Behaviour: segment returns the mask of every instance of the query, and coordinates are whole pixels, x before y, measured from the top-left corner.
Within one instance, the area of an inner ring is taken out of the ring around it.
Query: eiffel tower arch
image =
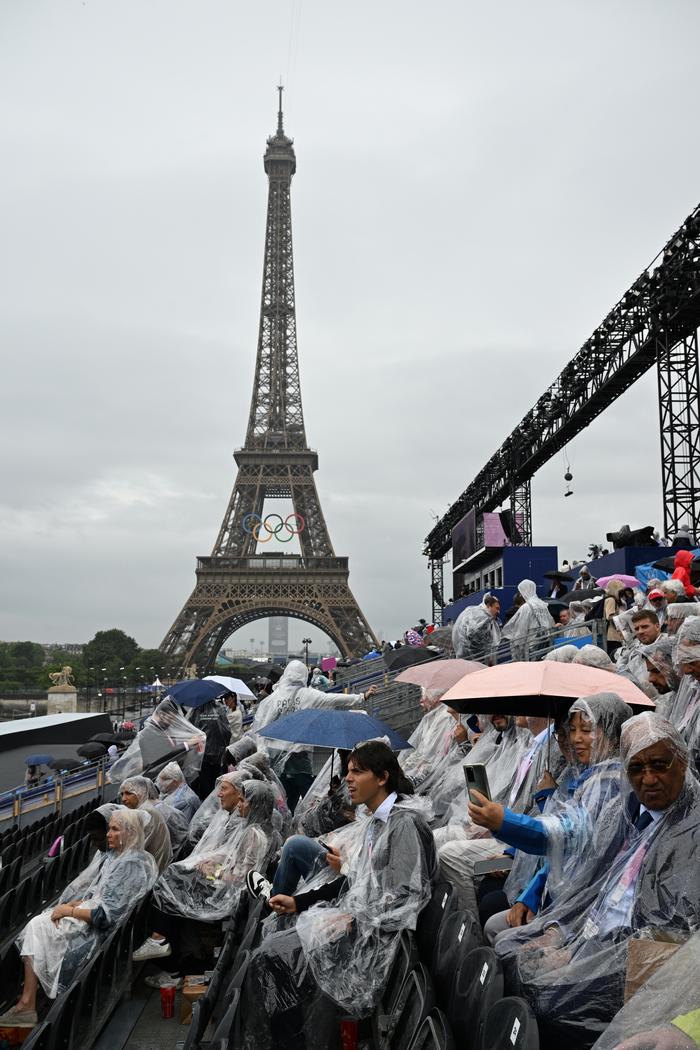
[[[304,427],[297,348],[290,189],[296,163],[292,140],[284,134],[281,87],[277,131],[267,142],[264,163],[269,185],[260,319],[254,384],[245,445],[233,454],[238,470],[229,502],[211,555],[197,559],[195,588],[159,647],[173,665],[182,668],[196,663],[201,674],[210,671],[227,637],[245,624],[264,617],[287,616],[306,621],[327,633],[345,656],[360,655],[377,642],[350,589],[348,558],[335,556],[313,476],[318,467],[318,454],[308,446]],[[290,499],[294,511],[285,518],[272,513],[263,519],[265,499]],[[297,537],[300,554],[268,552],[263,547],[275,537],[286,543]]]

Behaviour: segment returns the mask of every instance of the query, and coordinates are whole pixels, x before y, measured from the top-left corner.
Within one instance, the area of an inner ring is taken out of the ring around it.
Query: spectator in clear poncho
[[[327,760],[304,797],[298,801],[294,814],[293,827],[299,834],[310,837],[318,837],[337,829],[354,820],[355,815],[345,779],[350,751],[340,749]]]
[[[337,878],[314,889],[270,898],[270,905],[277,916],[297,916],[294,927],[269,933],[251,959],[242,999],[242,1046],[247,1050],[301,1050],[330,1045],[337,1033],[339,1011],[356,1017],[369,1015],[375,1007],[401,931],[415,929],[419,914],[429,901],[436,874],[434,846],[427,823],[402,795],[410,789],[390,748],[378,741],[355,748],[348,762],[348,785],[353,805],[366,805],[370,815],[352,826],[353,836],[362,833],[349,859],[332,852]]]
[[[105,852],[97,852],[87,867],[62,893],[59,904],[32,918],[17,939],[17,946],[24,963],[24,987],[18,1003],[0,1018],[2,1026],[30,1027],[37,1023],[36,998],[39,983],[49,999],[54,999],[69,986],[78,970],[94,952],[101,941],[150,890],[158,874],[152,857],[144,851],[142,818],[139,814],[116,806],[109,818]]]
[[[172,860],[173,854],[172,841],[165,815],[156,808],[151,792],[157,796],[155,785],[147,777],[135,776],[124,780],[120,787],[120,798],[123,805],[132,810],[140,810],[144,815],[145,841],[144,849],[153,856],[160,874],[164,871]],[[176,831],[176,838],[181,841],[181,834]],[[179,817],[174,809],[172,813]],[[186,825],[184,832],[186,837]]]
[[[139,775],[157,763],[185,751],[181,766],[188,784],[198,777],[207,737],[186,718],[182,709],[172,698],[166,696],[158,705],[122,756],[110,767],[108,776],[111,783],[119,784],[127,777]]]
[[[460,724],[458,715],[439,700],[445,693],[444,689],[423,690],[421,705],[426,712],[421,719],[408,741],[411,747],[400,752],[398,756],[399,763],[405,775],[411,780],[415,790],[419,789],[428,778],[434,779],[440,769],[444,769],[446,762],[463,757],[463,753],[459,748],[460,741],[455,736],[456,725]],[[430,783],[425,789],[430,793]]]
[[[307,686],[308,669],[301,660],[292,660],[287,665],[282,676],[275,686],[271,695],[262,701],[256,710],[251,731],[257,733],[272,721],[305,708],[361,708],[367,699],[377,691],[372,685],[365,693],[353,694],[333,694]],[[285,789],[289,808],[292,812],[299,798],[305,794],[314,779],[308,749],[305,745],[288,744],[262,738],[264,745],[271,757],[272,764]]]
[[[578,654],[579,650],[577,646],[570,644],[565,644],[556,647],[545,655],[544,660],[554,662],[571,663]]]
[[[678,634],[678,643],[676,651],[676,662],[683,675],[678,689],[670,718],[684,736],[690,751],[690,764],[700,778],[700,617],[693,617],[686,620]]]
[[[615,671],[615,666],[613,662],[606,652],[597,645],[588,644],[581,647],[576,655],[572,658],[572,663],[595,667],[604,670]]]
[[[700,930],[683,945],[651,976],[619,1012],[595,1044],[594,1050],[696,1050],[700,1045],[700,989],[698,985],[698,974],[700,970]]]
[[[545,602],[537,596],[536,586],[533,581],[525,579],[518,586],[518,591],[523,601],[507,624],[502,628],[501,637],[509,641],[512,659],[516,661],[536,658],[542,655],[542,651],[546,645],[552,629],[555,625]]]
[[[169,762],[161,771],[156,778],[155,783],[159,791],[160,801],[166,803],[181,813],[188,825],[201,803],[199,798],[194,791],[190,788],[180,767],[176,762]]]
[[[170,865],[154,887],[152,920],[154,932],[134,954],[135,961],[172,957],[173,972],[177,973],[181,960],[180,945],[183,935],[183,919],[203,923],[218,923],[232,914],[245,885],[245,874],[252,868],[265,868],[282,843],[273,827],[274,791],[269,783],[248,780],[241,783],[239,773],[223,774],[218,783],[220,806],[190,856]],[[158,984],[162,978],[156,977],[152,983]]]
[[[456,657],[471,660],[477,660],[488,663],[498,648],[501,636],[501,629],[497,619],[501,609],[499,600],[487,593],[479,606],[467,606],[459,615],[452,629],[452,644]]]
[[[529,883],[521,889],[512,908],[493,916],[487,924],[489,938],[529,921],[558,894],[572,874],[587,864],[589,852],[600,849],[594,835],[598,821],[610,805],[618,806],[621,789],[622,768],[619,756],[620,736],[623,723],[633,712],[615,693],[602,693],[578,699],[570,708],[566,728],[567,742],[565,746],[569,759],[565,790],[552,796],[542,815],[528,815],[489,801],[475,792],[469,806],[470,817],[480,826],[488,828],[500,841],[524,853],[545,857],[545,863],[535,871]],[[548,786],[552,792],[558,786],[552,779]]]
[[[551,730],[545,718],[527,718],[528,728],[520,728],[504,716],[492,716],[493,728],[508,726],[501,734],[501,744],[494,748],[491,755],[484,755],[491,795],[518,812],[528,809],[534,787],[540,780],[546,768],[555,770],[558,766],[559,751],[555,742],[551,741]],[[471,821],[468,814],[468,793],[463,775],[454,801],[448,812],[448,822],[434,832],[442,873],[454,885],[460,907],[477,912],[477,898],[474,870],[477,862],[493,858],[502,852],[502,846]],[[479,753],[482,737],[464,764],[482,761]]]
[[[674,664],[675,648],[674,640],[667,635],[661,634],[651,644],[641,646],[641,653],[646,669],[647,680],[653,689],[657,712],[673,721],[670,717],[679,683],[679,675]]]
[[[496,951],[509,968],[509,983],[522,991],[534,1007],[545,1039],[574,1049],[590,1047],[622,1006],[630,941],[654,935],[669,940],[685,939],[700,923],[700,880],[697,876],[696,854],[700,828],[700,786],[689,770],[687,746],[673,725],[653,712],[629,718],[621,733],[621,757],[627,774],[622,804],[611,807],[599,817],[596,833],[601,846],[593,860],[569,884],[553,904],[530,924],[497,940]]]

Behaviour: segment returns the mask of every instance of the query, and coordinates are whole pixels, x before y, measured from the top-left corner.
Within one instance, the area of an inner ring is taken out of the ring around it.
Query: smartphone
[[[493,859],[484,860],[475,862],[474,867],[474,876],[482,876],[495,871],[510,871],[513,865],[513,859],[509,856],[506,855]]]
[[[318,844],[327,852],[329,853],[333,852],[333,849],[325,842],[319,838],[320,839],[317,839]]]
[[[468,788],[471,800],[474,801],[471,795],[471,790],[475,789],[491,801],[491,797],[486,768],[483,764],[467,764],[463,766],[466,783]]]

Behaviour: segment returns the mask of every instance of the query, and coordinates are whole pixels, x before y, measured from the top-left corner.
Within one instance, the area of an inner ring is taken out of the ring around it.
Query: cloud
[[[0,135],[5,161],[0,172],[2,382],[0,389],[1,638],[85,640],[101,627],[120,625],[145,645],[158,644],[193,587],[195,557],[211,551],[236,474],[231,452],[244,441],[254,370],[266,202],[262,152],[275,123],[275,82],[288,68],[285,121],[299,158],[292,197],[300,361],[306,428],[321,460],[317,483],[335,549],[350,558],[351,586],[371,623],[393,637],[430,610],[429,575],[420,549],[436,515],[444,512],[695,204],[700,145],[687,132],[694,115],[698,7],[690,2],[562,5],[554,0],[493,5],[357,2],[350,12],[307,0],[291,49],[289,10],[208,0],[204,9],[178,0],[124,0],[118,5],[41,0],[8,11],[0,44]],[[619,524],[662,523],[654,378],[651,373],[570,445],[575,495],[564,501],[561,457],[541,469],[532,485],[535,539],[573,558]]]

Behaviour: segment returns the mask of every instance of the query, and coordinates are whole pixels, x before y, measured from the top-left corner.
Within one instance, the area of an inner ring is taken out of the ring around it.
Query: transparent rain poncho
[[[239,764],[243,760],[257,751],[257,747],[256,738],[249,734],[245,734],[238,740],[228,746],[225,754],[225,758],[229,763],[231,769],[235,769]]]
[[[464,775],[464,766],[475,764],[485,764],[492,801],[506,802],[521,762],[532,745],[533,739],[528,729],[518,727],[513,716],[506,717],[507,727],[501,731],[494,726],[491,715],[480,715],[479,720],[483,730],[482,735],[467,756],[461,761],[449,767],[438,792],[428,792],[437,815],[447,797],[447,807],[442,818],[437,817],[440,829],[449,825],[450,835],[438,835],[440,845],[449,838],[460,837],[484,837],[484,830],[471,823],[468,813],[469,794]]]
[[[329,693],[306,686],[308,670],[301,660],[292,660],[287,665],[282,676],[273,689],[272,694],[261,702],[256,710],[251,732],[256,733],[269,724],[285,715],[307,708],[346,709],[362,708],[364,701],[364,694],[349,694]],[[292,754],[313,751],[311,746],[303,744],[292,744],[260,736],[258,747],[264,747],[268,751],[278,773],[282,772],[286,763]]]
[[[153,856],[161,874],[172,861],[173,851],[173,846],[165,814],[160,812],[155,804],[151,799],[151,792],[155,787],[152,781],[145,777],[135,776],[124,780],[119,788],[122,793],[127,792],[134,794],[139,799],[138,810],[144,814],[145,841],[144,849]],[[175,834],[180,843],[185,840],[180,830]],[[179,828],[177,820],[175,826]]]
[[[31,919],[16,941],[20,955],[29,958],[33,969],[47,996],[53,999],[68,987],[78,970],[94,952],[105,935],[123,920],[137,903],[150,891],[157,877],[157,870],[152,857],[144,851],[143,822],[139,814],[121,807],[115,807],[109,819],[118,825],[121,833],[121,846],[119,850],[98,851],[87,867],[64,891],[60,903],[81,903],[81,907],[91,910],[91,919],[89,923],[73,917],[65,917],[56,922],[51,921],[53,906]]]
[[[398,753],[398,760],[404,773],[412,782],[416,789],[445,762],[446,756],[451,752],[458,753],[454,738],[454,731],[457,724],[446,705],[439,703],[423,716],[408,741],[411,745],[411,749],[406,749]]]
[[[667,612],[666,616],[667,624],[667,631],[670,636],[675,637],[679,632],[687,620],[700,616],[700,604],[689,602],[675,602],[667,607]]]
[[[509,641],[512,659],[516,661],[529,659],[543,648],[551,631],[555,626],[546,603],[537,596],[535,582],[525,579],[518,586],[518,591],[525,600],[502,630],[501,637]]]
[[[481,604],[477,606],[468,606],[459,614],[452,629],[452,643],[456,657],[469,660],[487,659],[490,654],[498,648],[501,635],[501,629],[496,618],[491,615],[485,605]]]
[[[204,922],[215,922],[231,915],[245,886],[246,873],[252,869],[264,871],[281,844],[280,835],[274,830],[272,821],[275,799],[273,787],[267,782],[245,781],[242,788],[244,797],[251,807],[249,815],[243,818],[237,808],[232,814],[221,807],[188,857],[171,865],[158,881],[154,889],[154,901],[162,911]],[[223,779],[235,777],[235,773],[225,775]]]
[[[184,717],[181,707],[167,696],[155,709],[126,751],[109,769],[108,778],[111,783],[119,784],[127,777],[139,775],[153,765],[184,750],[185,754],[181,761],[186,781],[191,782],[199,775],[207,736]]]
[[[355,813],[343,775],[341,757],[334,752],[325,763],[305,794],[298,802],[294,812],[293,828],[295,832],[311,837],[322,836],[354,820]]]
[[[437,869],[433,839],[426,821],[411,808],[411,801],[399,797],[385,822],[373,817],[360,818],[350,831],[355,837],[344,888],[339,882],[340,895],[333,902],[319,901],[300,913],[294,927],[269,933],[251,959],[243,998],[244,1050],[268,1050],[277,1045],[275,1034],[283,1024],[288,1046],[295,1040],[310,1047],[334,1045],[332,1030],[337,1034],[337,1012],[355,1017],[368,1016],[377,1004],[401,931],[415,930],[419,914],[430,899]]]
[[[578,654],[580,650],[577,646],[570,644],[566,644],[557,647],[545,655],[544,659],[548,661],[571,663]]]
[[[572,663],[596,667],[603,670],[614,670],[614,666],[613,662],[605,651],[597,645],[590,644],[582,646],[572,661]]]
[[[175,761],[166,765],[156,777],[155,784],[159,791],[160,801],[167,804],[180,812],[188,825],[195,813],[200,807],[200,799],[187,783],[180,767]]]
[[[607,810],[619,808],[622,774],[619,750],[621,726],[632,714],[631,709],[615,693],[600,693],[576,700],[569,711],[569,725],[577,711],[592,728],[590,761],[584,766],[577,762],[571,746],[571,774],[568,793],[553,795],[544,813],[528,825],[526,817],[510,817],[507,809],[502,828],[495,833],[498,839],[523,851],[546,856],[549,872],[547,880],[548,890],[553,897],[574,872],[587,864],[592,852],[597,856],[602,847],[600,839],[601,828],[607,828]]]
[[[214,788],[202,803],[190,822],[188,833],[188,840],[193,843],[199,841],[204,833],[211,823],[214,817],[222,811],[221,802],[219,795],[219,786],[221,781],[225,780],[233,784],[241,791],[244,783],[254,778],[251,773],[245,770],[239,769],[217,778]]]
[[[623,804],[607,808],[595,830],[604,847],[572,877],[556,901],[529,925],[501,936],[496,943],[497,954],[516,968],[521,990],[532,1004],[537,1015],[558,1026],[564,1046],[567,1034],[594,1041],[622,1006],[630,942],[652,940],[683,941],[700,923],[700,880],[697,876],[697,852],[700,841],[700,786],[687,767],[688,749],[678,732],[669,722],[652,712],[630,718],[622,729],[621,756],[626,769],[641,751],[662,742],[676,769],[676,797],[644,826],[638,799],[627,782]]]
[[[618,1013],[594,1045],[593,1050],[615,1050],[619,1047],[625,1050],[696,1050],[700,1036],[700,987],[698,981],[700,970],[700,930],[677,950],[643,985]]]

